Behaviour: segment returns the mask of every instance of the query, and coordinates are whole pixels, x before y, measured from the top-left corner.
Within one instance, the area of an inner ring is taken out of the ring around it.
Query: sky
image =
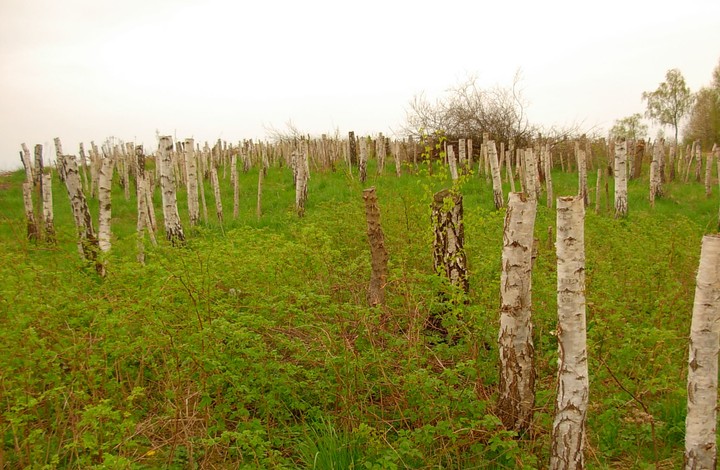
[[[588,131],[607,131],[616,120],[645,110],[641,92],[655,90],[669,69],[679,68],[693,92],[709,83],[720,58],[720,0],[690,0],[686,2],[618,0],[475,1],[315,0],[122,0],[1,0],[0,9],[0,171],[21,168],[20,145],[44,144],[45,160],[54,159],[53,137],[60,137],[65,154],[77,154],[79,142],[100,144],[110,137],[155,149],[157,133],[199,141],[265,139],[271,129],[286,131],[288,121],[305,134],[397,134],[405,121],[410,100],[420,93],[433,100],[472,74],[480,87],[509,86],[519,70],[529,120],[536,125],[566,127],[578,125]]]

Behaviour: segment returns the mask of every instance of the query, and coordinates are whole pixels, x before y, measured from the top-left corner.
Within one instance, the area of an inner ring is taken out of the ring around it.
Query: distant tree
[[[684,116],[689,113],[693,105],[694,97],[689,88],[686,84],[683,76],[679,69],[669,69],[666,74],[666,80],[660,84],[656,90],[651,92],[643,92],[642,99],[647,102],[646,116],[662,125],[669,125],[673,127],[675,131],[675,144],[677,144],[679,123]]]
[[[610,138],[613,139],[632,140],[645,139],[648,131],[648,126],[642,122],[642,116],[639,112],[616,121],[610,131]]]
[[[713,71],[713,80],[711,86],[702,88],[695,94],[695,101],[691,111],[689,121],[684,131],[684,136],[685,140],[691,142],[697,140],[701,141],[703,148],[711,148],[713,144],[720,143],[720,62]]]
[[[526,144],[535,132],[528,120],[526,114],[527,101],[523,98],[520,88],[521,77],[517,73],[510,87],[497,86],[489,89],[479,88],[476,76],[470,76],[464,81],[449,89],[444,96],[432,103],[422,93],[415,96],[409,104],[404,131],[409,135],[419,137],[442,131],[449,139],[469,138],[481,143],[483,133],[488,133],[491,140],[515,144],[516,148]]]

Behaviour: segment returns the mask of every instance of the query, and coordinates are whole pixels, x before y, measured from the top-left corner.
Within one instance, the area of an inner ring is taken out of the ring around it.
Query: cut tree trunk
[[[36,221],[32,197],[33,186],[31,181],[24,181],[22,185],[25,214],[27,223],[27,238],[36,243],[40,237],[39,227]]]
[[[102,161],[100,169],[99,182],[99,218],[98,235],[99,247],[101,251],[106,252],[110,251],[111,245],[111,188],[113,173],[113,158],[107,155]]]
[[[615,218],[622,218],[627,217],[628,213],[627,184],[627,141],[616,141],[615,146],[614,159],[615,163],[614,167],[615,189],[615,197],[614,201],[615,213]]]
[[[307,154],[305,150],[300,150],[295,152],[296,172],[296,201],[296,211],[299,217],[303,217],[305,210],[305,203],[307,199],[307,183],[308,177],[307,158]]]
[[[717,464],[716,428],[717,414],[718,354],[720,347],[720,262],[720,235],[703,236],[691,323],[687,388],[688,395],[687,406],[685,448],[685,469],[715,469]]]
[[[173,172],[172,153],[173,146],[172,137],[168,136],[161,136],[159,140],[158,153],[160,172],[160,182],[162,197],[164,222],[166,237],[173,245],[181,244],[185,241],[185,237],[181,223],[178,211],[174,176]]]
[[[384,244],[384,236],[380,221],[380,211],[374,186],[363,191],[363,197],[365,204],[366,219],[368,228],[367,231],[371,255],[371,274],[368,291],[368,303],[372,307],[385,305],[385,285],[387,281],[388,269],[388,254]]]
[[[494,204],[496,209],[501,209],[504,205],[504,201],[501,176],[500,171],[500,166],[498,160],[498,155],[496,146],[494,140],[487,141],[487,144],[489,164],[492,178],[493,194]]]
[[[542,151],[544,152],[545,156],[544,160],[545,164],[546,197],[546,202],[548,208],[552,209],[554,201],[553,188],[553,183],[552,176],[551,172],[553,165],[552,155],[549,148],[549,145],[545,145]]]
[[[237,168],[237,153],[233,152],[231,156],[230,167],[230,176],[231,182],[233,189],[233,219],[236,220],[239,216],[239,182]]]
[[[187,200],[190,226],[194,226],[198,225],[200,216],[198,194],[198,177],[197,164],[194,146],[195,146],[194,139],[190,138],[184,140],[184,154],[186,173],[187,177],[186,180]]]
[[[258,221],[262,215],[262,193],[263,189],[264,171],[262,164],[258,172],[258,178],[257,197],[256,214]]]
[[[447,157],[450,174],[453,181],[457,181],[459,177],[458,170],[457,162],[454,150],[452,145],[448,145],[447,150]]]
[[[216,210],[216,214],[218,221],[222,224],[224,220],[223,217],[223,209],[222,204],[220,187],[217,169],[215,162],[211,162],[211,167],[210,171],[211,181],[214,197]]]
[[[578,176],[579,182],[578,180],[579,187],[578,194],[582,197],[584,206],[587,207],[589,203],[588,189],[587,178],[587,155],[585,150],[577,150]]]
[[[707,155],[706,159],[705,174],[705,181],[704,179],[706,197],[709,198],[712,196],[712,177],[713,161],[713,157],[716,152],[716,146],[714,146],[711,152]],[[720,173],[718,176],[720,177]]]
[[[89,262],[93,263],[97,273],[101,276],[105,276],[105,267],[98,259],[99,246],[97,237],[94,230],[92,219],[82,187],[75,157],[70,155],[64,155],[59,158],[63,162],[59,165],[63,168],[65,186],[67,190],[78,234],[78,248],[82,256]]]
[[[56,240],[56,234],[54,224],[53,197],[52,194],[52,174],[43,174],[42,177],[41,191],[42,195],[42,208],[45,234],[46,242],[55,244]]]
[[[534,238],[533,236],[537,202],[522,193],[510,193],[505,217],[502,256],[502,267],[500,287],[501,301],[499,344],[499,389],[498,414],[507,429],[522,432],[529,430],[532,421],[535,398],[534,384],[535,380],[534,357],[534,348],[532,336],[531,305],[531,285],[532,257]]]
[[[558,352],[558,382],[555,417],[552,432],[550,469],[584,469],[585,429],[589,390],[586,333],[584,224],[585,206],[581,196],[575,197],[562,197],[557,200],[557,235],[556,242],[557,258]]]
[[[367,161],[368,157],[367,152],[367,141],[364,137],[359,140],[359,178],[362,184],[366,181],[367,175]]]
[[[469,283],[467,273],[467,263],[464,244],[463,199],[461,195],[446,189],[435,194],[432,207],[432,218],[434,229],[434,254],[433,258],[435,271],[448,279],[452,285],[456,286],[466,293],[469,291]]]
[[[652,148],[652,159],[650,169],[650,203],[651,207],[654,207],[655,199],[662,196],[663,191],[662,186],[662,179],[660,170],[661,166],[661,160],[662,144],[660,141],[656,140]]]

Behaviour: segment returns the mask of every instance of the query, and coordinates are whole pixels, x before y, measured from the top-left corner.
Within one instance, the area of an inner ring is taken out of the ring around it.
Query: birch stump
[[[349,164],[351,168],[358,164],[357,151],[355,135],[354,131],[348,131],[348,154]]]
[[[299,217],[303,217],[305,210],[305,203],[307,199],[307,183],[308,177],[307,156],[306,151],[303,150],[295,152],[296,172],[296,201],[296,211]]]
[[[26,181],[22,183],[24,207],[27,225],[27,238],[32,241],[35,242],[39,240],[40,236],[39,228],[35,216],[32,196],[33,186],[31,181]]]
[[[522,193],[509,193],[508,206],[505,217],[502,256],[502,267],[500,287],[501,301],[499,344],[499,390],[498,415],[507,429],[523,432],[529,429],[532,421],[535,398],[534,384],[535,380],[534,357],[534,346],[532,337],[531,304],[532,285],[531,280],[534,226],[537,202]]]
[[[384,236],[380,221],[380,211],[374,186],[363,191],[363,199],[365,203],[365,207],[368,239],[370,247],[371,257],[371,274],[367,297],[370,307],[381,306],[385,304],[385,285],[387,281],[388,269],[388,254],[384,244]]]
[[[111,245],[111,188],[113,173],[113,158],[109,155],[103,158],[100,168],[99,181],[99,218],[98,235],[99,247],[101,251],[106,252],[110,251]]]
[[[60,157],[64,175],[64,180],[70,201],[74,219],[78,234],[78,248],[84,259],[94,264],[97,273],[101,276],[105,276],[105,267],[98,259],[99,246],[97,237],[94,230],[92,219],[82,187],[77,164],[75,157],[70,155],[65,155]]]
[[[545,155],[544,161],[545,163],[545,170],[546,192],[546,203],[548,208],[552,209],[554,200],[553,185],[552,176],[551,172],[553,165],[552,155],[549,149],[549,145],[545,145],[542,151]]]
[[[627,184],[627,141],[615,141],[614,163],[615,191],[614,201],[615,213],[615,218],[622,218],[627,217],[628,213]]]
[[[589,203],[588,189],[587,176],[587,155],[585,150],[577,150],[578,175],[579,181],[578,180],[579,188],[578,193],[583,199],[583,203],[586,208]]]
[[[491,170],[493,191],[493,196],[495,208],[498,209],[504,207],[504,201],[501,176],[497,150],[494,140],[490,140],[487,144],[489,165]]]
[[[705,178],[704,180],[706,197],[709,199],[712,195],[712,175],[713,161],[713,157],[716,152],[717,147],[715,143],[710,153],[707,156],[706,160],[705,173]],[[720,177],[720,173],[718,176]]]
[[[556,237],[557,263],[558,344],[559,348],[558,371],[558,390],[556,402],[556,412],[552,432],[550,469],[584,469],[585,425],[589,391],[586,336],[584,221],[585,208],[582,196],[576,197],[562,197],[557,200],[557,233]]]
[[[186,180],[187,200],[190,226],[194,226],[198,225],[200,216],[199,210],[198,189],[198,185],[197,164],[194,146],[195,146],[194,139],[189,138],[184,141],[184,154],[186,173]]]
[[[450,174],[453,181],[457,181],[459,177],[458,170],[457,162],[454,150],[452,146],[448,144],[447,151],[447,157],[449,168]]]
[[[239,216],[239,182],[237,168],[237,153],[233,152],[231,156],[230,167],[230,176],[231,182],[233,189],[233,219],[236,220]]]
[[[56,233],[54,225],[53,199],[52,192],[52,174],[41,174],[42,180],[41,186],[43,219],[46,241],[49,243],[56,243]]]
[[[686,425],[685,452],[685,469],[715,469],[717,464],[716,432],[718,369],[718,353],[720,349],[720,268],[720,235],[703,236],[691,323],[687,388],[688,395]]]
[[[162,197],[164,222],[166,237],[173,245],[182,244],[185,240],[185,238],[178,211],[174,176],[173,172],[172,153],[173,145],[171,136],[161,136],[159,142],[158,151],[160,175],[160,182]]]
[[[534,155],[532,149],[527,149],[522,151],[524,167],[524,185],[523,183],[524,192],[532,199],[537,199],[539,195],[539,187],[536,168],[536,160]]]
[[[365,183],[367,176],[367,161],[368,157],[367,152],[367,143],[366,139],[362,138],[359,141],[359,177],[361,183]]]
[[[656,140],[652,149],[652,159],[650,169],[650,201],[651,207],[654,207],[654,202],[657,197],[661,197],[663,192],[662,187],[662,177],[661,173],[662,157],[661,152],[663,152],[662,148],[663,144],[659,141]]]
[[[432,219],[434,230],[434,247],[433,266],[436,272],[446,277],[452,285],[456,286],[466,293],[469,291],[469,283],[467,275],[467,262],[464,247],[464,229],[462,195],[453,192],[447,188],[435,194],[432,206]]]
[[[214,196],[216,211],[216,215],[221,225],[224,221],[223,216],[223,209],[222,205],[221,194],[216,162],[211,162],[210,169],[211,184],[212,186]]]

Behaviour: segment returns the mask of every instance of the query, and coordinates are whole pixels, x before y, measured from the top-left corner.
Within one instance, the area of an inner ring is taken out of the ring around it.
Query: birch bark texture
[[[185,241],[185,238],[178,211],[175,184],[175,180],[173,172],[172,153],[173,146],[172,137],[168,136],[161,136],[159,140],[158,152],[159,156],[160,182],[162,197],[164,222],[166,237],[173,245],[179,244]]]
[[[40,236],[39,228],[35,217],[32,196],[33,187],[32,182],[32,175],[31,180],[22,182],[24,207],[27,225],[27,238],[31,241],[35,242],[39,240]]]
[[[372,307],[385,305],[385,285],[387,281],[388,269],[388,254],[384,242],[384,234],[381,226],[380,217],[380,211],[375,188],[371,187],[363,191],[363,198],[365,206],[368,239],[370,247],[371,257],[371,274],[367,296],[368,304]]]
[[[685,449],[685,469],[715,469],[717,464],[716,428],[717,412],[718,358],[720,347],[720,235],[716,234],[703,237],[699,266],[696,281],[696,286],[691,325],[689,351],[689,361],[687,385],[688,398],[687,406]]]
[[[42,177],[41,191],[42,195],[42,208],[46,241],[49,243],[56,243],[56,237],[54,223],[53,201],[52,190],[52,174],[43,174]]]
[[[460,288],[466,293],[469,291],[469,283],[467,273],[467,262],[464,245],[463,199],[461,194],[452,192],[449,188],[434,194],[432,206],[432,220],[434,229],[433,260],[435,272],[445,276],[451,284]]]
[[[111,187],[113,172],[114,158],[108,154],[102,161],[100,168],[99,181],[99,215],[98,238],[100,251],[107,252],[111,249]]]
[[[556,411],[552,432],[550,469],[584,469],[585,430],[589,391],[586,333],[585,268],[584,229],[585,206],[583,196],[563,197],[557,199],[557,223],[556,246],[557,257],[558,353],[558,391],[556,401]]]
[[[187,198],[188,204],[189,220],[190,226],[194,226],[198,225],[200,216],[199,209],[197,164],[194,146],[195,146],[194,139],[190,138],[184,140],[184,152],[186,172],[187,176],[186,181]]]
[[[661,168],[662,162],[663,142],[656,140],[652,149],[652,159],[650,169],[650,205],[654,207],[655,198],[663,196]]]
[[[615,141],[614,160],[615,195],[614,201],[615,211],[615,218],[622,218],[627,217],[628,213],[627,184],[627,140]]]
[[[307,154],[305,150],[300,150],[295,152],[295,156],[294,159],[296,163],[296,201],[296,211],[299,217],[303,217],[305,210],[305,203],[307,199],[307,187],[308,173]]]
[[[532,267],[532,255],[534,239],[534,230],[537,202],[523,193],[510,193],[505,217],[502,254],[502,268],[500,284],[501,303],[499,339],[499,393],[498,408],[499,416],[506,429],[522,432],[529,429],[532,421],[535,398],[534,384],[535,380],[533,330],[531,317]]]
[[[447,158],[451,177],[453,181],[457,181],[459,177],[458,170],[457,162],[454,150],[452,146],[448,144],[447,151]]]
[[[504,201],[501,176],[500,171],[500,166],[498,160],[498,154],[495,142],[491,140],[487,142],[488,150],[488,158],[492,177],[493,195],[495,208],[499,209],[505,206]]]

